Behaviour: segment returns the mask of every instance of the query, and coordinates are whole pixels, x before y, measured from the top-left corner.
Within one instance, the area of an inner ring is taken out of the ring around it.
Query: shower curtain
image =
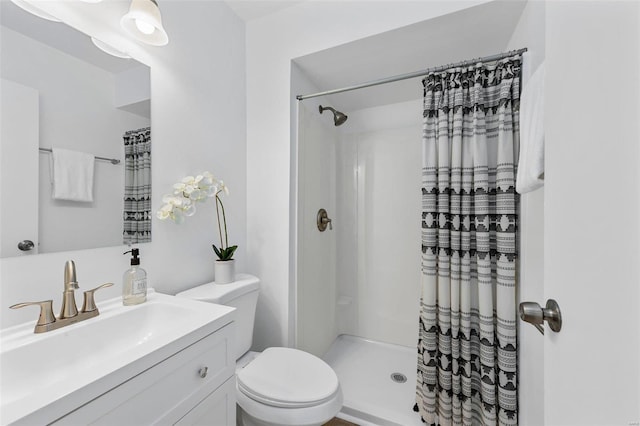
[[[129,131],[123,135],[125,154],[125,175],[123,240],[124,244],[133,244],[151,241],[151,146],[150,127]]]
[[[518,129],[521,57],[517,55],[498,61],[429,74],[424,80],[422,199],[422,291],[418,348],[418,378],[415,409],[428,425],[517,425],[516,297],[517,221],[518,196],[514,190],[519,144]]]

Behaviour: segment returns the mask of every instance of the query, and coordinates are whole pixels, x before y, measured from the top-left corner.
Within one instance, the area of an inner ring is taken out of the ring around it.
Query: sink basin
[[[146,303],[133,306],[123,306],[119,297],[98,304],[100,316],[43,334],[33,334],[33,321],[0,331],[0,420],[3,425],[28,417],[36,421],[38,412],[46,411],[47,418],[54,419],[89,401],[227,324],[233,320],[233,308],[165,295],[150,290]]]

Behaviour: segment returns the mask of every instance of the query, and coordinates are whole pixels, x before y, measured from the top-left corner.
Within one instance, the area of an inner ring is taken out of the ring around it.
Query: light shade
[[[120,23],[122,28],[138,40],[144,43],[156,46],[162,46],[168,44],[168,36],[162,25],[161,15],[159,9],[155,0],[131,0],[129,12],[122,17]]]
[[[127,59],[131,57],[129,55],[119,50],[114,48],[108,44],[97,39],[91,36],[91,40],[94,45],[104,52],[110,55],[120,58]]]
[[[25,0],[10,0],[19,7],[28,12],[43,19],[48,20],[54,22],[61,22],[59,19],[43,11],[39,8],[33,5],[32,3]]]

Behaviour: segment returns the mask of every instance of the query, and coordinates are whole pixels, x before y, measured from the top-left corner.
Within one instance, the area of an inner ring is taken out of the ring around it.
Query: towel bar
[[[97,160],[101,160],[108,161],[115,165],[119,164],[121,160],[117,159],[109,158],[97,156],[93,157]],[[41,148],[40,146],[39,150],[43,152],[47,152],[51,153],[53,149],[49,148]]]

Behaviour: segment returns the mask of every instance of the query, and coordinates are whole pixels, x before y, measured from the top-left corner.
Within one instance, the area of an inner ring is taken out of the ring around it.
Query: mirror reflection
[[[46,21],[29,14],[8,1],[2,1],[0,15],[1,134],[0,139],[0,257],[4,257],[113,246],[129,242],[146,242],[151,240],[150,219],[150,99],[149,68],[130,58],[117,58],[97,48],[89,37],[62,23]],[[33,248],[29,249],[27,241],[33,241]],[[119,160],[114,165],[109,159]]]

